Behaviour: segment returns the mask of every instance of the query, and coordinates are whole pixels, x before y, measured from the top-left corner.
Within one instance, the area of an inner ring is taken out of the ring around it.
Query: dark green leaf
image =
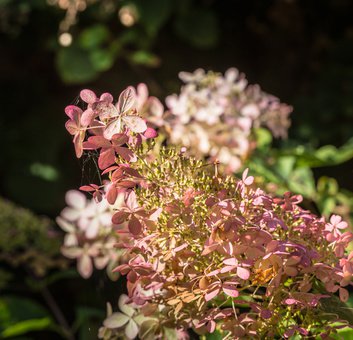
[[[110,50],[104,49],[97,49],[92,51],[91,51],[90,55],[89,53],[90,60],[93,66],[96,71],[105,71],[109,69],[113,66],[115,58],[114,54],[109,51]]]
[[[47,329],[51,326],[52,322],[50,318],[46,317],[45,318],[37,319],[31,319],[23,321],[21,321],[6,328],[1,334],[3,338],[7,338],[24,334],[31,331],[35,331]]]
[[[109,31],[106,26],[99,24],[98,24],[83,30],[78,39],[79,46],[83,49],[87,49],[90,50],[95,49],[100,47],[108,40],[109,36]]]
[[[137,64],[146,65],[144,66],[154,67],[158,66],[160,61],[159,60],[157,56],[147,51],[139,50],[141,51],[137,51],[131,55],[130,59],[133,63]]]
[[[69,83],[81,83],[90,81],[94,79],[98,74],[91,61],[89,56],[86,51],[81,50],[76,47],[72,46],[67,48],[61,48],[58,53],[57,58],[56,64],[60,75],[64,82]]]
[[[210,334],[206,334],[205,339],[208,340],[219,340],[223,339],[223,336],[221,332],[217,330],[214,331],[214,332]]]

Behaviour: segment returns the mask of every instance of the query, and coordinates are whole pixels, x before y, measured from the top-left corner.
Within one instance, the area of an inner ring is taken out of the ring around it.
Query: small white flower
[[[118,305],[121,312],[117,312],[112,314],[106,319],[105,319],[103,323],[105,327],[109,329],[113,329],[124,328],[125,335],[129,339],[135,339],[138,334],[140,325],[145,321],[149,319],[142,314],[138,312],[138,310],[134,308],[130,305],[126,303],[129,299],[127,295],[124,294],[119,297]]]

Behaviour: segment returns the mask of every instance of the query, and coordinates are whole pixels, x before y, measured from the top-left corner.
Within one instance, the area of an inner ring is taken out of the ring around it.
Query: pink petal
[[[73,141],[75,149],[76,157],[79,158],[82,156],[83,152],[83,141],[85,137],[85,133],[86,132],[82,131],[81,132],[75,135]]]
[[[210,301],[211,300],[215,297],[217,296],[220,291],[220,287],[219,287],[215,289],[207,293],[206,292],[205,299],[206,301]]]
[[[114,147],[115,146],[120,146],[128,142],[128,137],[127,135],[123,133],[121,133],[113,135],[111,140]]]
[[[68,132],[72,135],[75,135],[77,132],[78,131],[78,127],[75,121],[73,120],[69,120],[65,123],[65,127]]]
[[[137,157],[136,156],[129,148],[117,146],[115,149],[116,153],[120,155],[123,159],[129,162],[135,162],[137,161]]]
[[[127,207],[132,211],[133,211],[139,207],[139,204],[138,206],[136,195],[134,191],[131,191],[128,196],[126,202]]]
[[[100,187],[96,186],[96,188],[92,186],[88,185],[83,185],[85,186],[82,186],[78,189],[80,190],[89,192],[97,190]]]
[[[213,333],[215,330],[216,326],[216,322],[212,320],[210,321],[209,321],[206,327],[206,328],[209,333]]]
[[[113,149],[109,148],[110,149],[102,149],[100,153],[100,155],[98,161],[99,168],[102,170],[108,167],[115,162],[115,153]]]
[[[89,104],[93,104],[97,99],[96,94],[92,91],[88,89],[85,89],[80,92],[80,96],[83,101]]]
[[[136,93],[134,88],[130,86],[124,90],[120,95],[118,101],[116,105],[119,112],[121,114],[126,112],[134,107],[136,103]]]
[[[144,137],[148,139],[156,138],[158,135],[157,131],[155,129],[148,127],[144,133]]]
[[[99,100],[102,101],[109,103],[112,103],[113,101],[113,96],[109,93],[104,93],[100,96]]]
[[[341,301],[343,302],[347,302],[348,298],[349,298],[349,294],[347,290],[348,289],[342,288],[340,288],[339,291],[339,296]]]
[[[141,118],[137,116],[133,115],[129,116],[126,116],[122,117],[122,119],[128,128],[133,132],[138,133],[142,133],[146,131],[147,129],[147,125],[145,121]]]
[[[112,222],[115,224],[121,224],[126,221],[127,217],[128,217],[128,213],[127,213],[123,211],[119,211],[115,213],[112,218]]]
[[[296,302],[298,301],[292,298],[289,298],[284,301],[286,303],[284,304],[291,305],[298,303]]]
[[[235,298],[239,296],[239,292],[238,291],[233,285],[223,284],[222,288],[225,294],[229,295],[230,296]]]
[[[142,231],[142,225],[140,221],[135,217],[133,216],[130,220],[128,226],[130,232],[134,235],[139,235]]]
[[[82,113],[82,109],[74,105],[68,105],[70,106],[66,106],[65,111],[66,115],[72,120],[77,121],[77,117],[79,117]]]
[[[237,267],[237,275],[244,280],[247,280],[248,279],[250,275],[250,271],[246,269],[241,267]]]
[[[238,262],[236,258],[231,258],[223,260],[223,263],[230,266],[237,266],[238,264]]]
[[[92,136],[88,138],[88,142],[97,146],[98,147],[102,147],[107,148],[111,147],[111,143],[106,139],[102,136]]]
[[[84,141],[82,145],[84,150],[95,150],[99,148],[98,146],[87,141]]]
[[[109,204],[113,205],[115,203],[117,196],[118,192],[116,187],[115,184],[112,183],[108,188],[107,190],[106,197]]]
[[[95,112],[90,108],[88,108],[88,109],[84,111],[81,117],[80,121],[82,126],[86,127],[90,125],[95,117]]]

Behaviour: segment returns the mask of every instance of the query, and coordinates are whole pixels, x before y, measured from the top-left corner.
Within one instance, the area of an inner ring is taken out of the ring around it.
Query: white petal
[[[104,320],[103,325],[108,328],[117,328],[121,327],[127,323],[130,319],[129,317],[122,313],[118,312],[117,312],[115,313],[114,313],[106,319]]]
[[[121,120],[120,115],[119,117],[113,120],[109,123],[107,125],[103,133],[103,135],[106,139],[110,140],[114,134],[122,132],[121,131]]]
[[[136,323],[131,319],[130,320],[128,324],[125,329],[125,335],[130,339],[135,339],[138,334],[139,329]]]
[[[92,261],[89,255],[85,254],[83,254],[78,260],[77,267],[78,271],[83,278],[88,278],[92,275],[93,269]]]
[[[56,221],[57,223],[61,228],[63,230],[66,232],[70,233],[74,233],[76,230],[75,225],[67,221],[61,217],[60,216],[56,218]]]
[[[68,248],[64,247],[61,250],[62,254],[66,257],[71,258],[69,259],[74,259],[82,255],[83,251],[83,249],[78,247],[72,247]]]
[[[126,303],[127,300],[129,299],[127,295],[123,294],[119,297],[118,305],[120,310],[124,313],[130,317],[136,312],[134,308],[133,308],[127,304]]]
[[[91,221],[88,225],[86,229],[86,231],[85,236],[89,239],[95,238],[98,234],[100,225],[97,219],[96,218],[92,220]]]
[[[109,256],[101,256],[99,257],[95,257],[94,260],[95,267],[98,269],[102,269],[106,267],[109,261]]]
[[[145,321],[150,320],[154,320],[150,317],[148,317],[144,316],[142,313],[137,315],[132,319],[138,324],[136,325],[140,325]]]
[[[71,190],[67,192],[65,198],[67,204],[72,207],[78,209],[83,209],[86,205],[86,197],[82,192],[75,190]]]
[[[64,245],[67,247],[73,247],[78,245],[78,240],[76,235],[69,233],[71,234],[66,234],[64,238]]]
[[[81,215],[81,211],[76,209],[74,209],[70,207],[67,207],[62,210],[61,215],[63,218],[71,222],[77,221],[80,217]]]

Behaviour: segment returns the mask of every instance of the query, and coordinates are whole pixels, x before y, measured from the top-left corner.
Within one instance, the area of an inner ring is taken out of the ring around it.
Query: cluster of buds
[[[226,166],[226,170],[230,173],[239,170],[244,160],[248,158],[252,151],[257,146],[253,135],[254,129],[261,126],[267,127],[275,137],[285,138],[290,124],[289,118],[292,108],[280,102],[279,99],[262,91],[258,85],[248,85],[247,80],[234,67],[225,72],[224,76],[219,73],[209,72],[199,69],[192,73],[181,72],[179,76],[185,84],[182,88],[179,95],[174,94],[166,98],[166,103],[169,111],[165,115],[164,122],[170,143],[187,147],[190,155],[197,157],[208,157],[211,161],[216,159]]]
[[[124,332],[129,339],[138,335],[143,339],[166,338],[166,330],[172,329],[177,337],[187,339],[186,330],[191,329],[200,334],[212,333],[216,330],[228,339],[289,337],[295,334],[307,336],[327,336],[337,327],[345,326],[345,321],[336,319],[321,310],[321,301],[337,294],[344,303],[348,298],[347,286],[351,283],[353,271],[353,253],[347,255],[346,250],[353,234],[345,230],[348,225],[335,215],[328,221],[300,208],[301,197],[287,193],[281,198],[274,198],[255,186],[252,177],[245,171],[240,179],[219,176],[217,168],[188,156],[182,151],[160,147],[158,154],[154,150],[154,140],[158,133],[138,113],[138,96],[133,88],[129,86],[120,96],[116,104],[110,94],[104,94],[98,98],[91,90],[82,90],[81,99],[88,105],[83,109],[70,105],[64,110],[70,119],[65,126],[73,136],[77,157],[81,156],[84,150],[99,150],[98,163],[103,175],[107,175],[107,182],[100,186],[92,184],[84,189],[93,193],[95,198],[113,207],[111,224],[117,226],[116,232],[127,240],[118,244],[127,252],[129,260],[113,269],[126,277],[128,295],[121,304],[122,313],[109,313],[99,336],[108,339]],[[95,233],[85,227],[86,237]]]

